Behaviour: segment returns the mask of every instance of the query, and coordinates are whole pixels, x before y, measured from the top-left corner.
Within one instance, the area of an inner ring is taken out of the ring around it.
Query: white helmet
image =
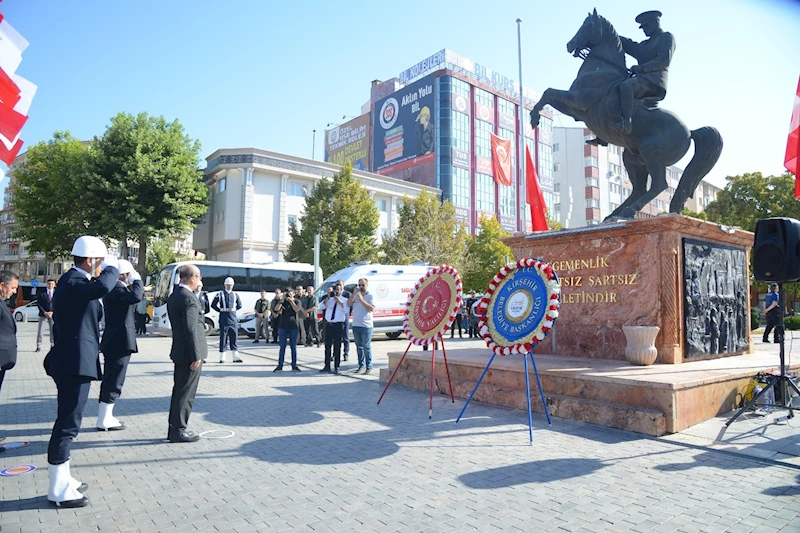
[[[118,270],[121,275],[132,273],[134,269],[131,263],[127,260],[123,259],[118,259]]]
[[[234,279],[231,277],[227,277],[224,281],[224,285],[234,285]]]
[[[107,249],[103,241],[96,237],[92,236],[80,236],[75,242],[72,249],[72,255],[76,257],[93,258],[105,258],[107,255]]]

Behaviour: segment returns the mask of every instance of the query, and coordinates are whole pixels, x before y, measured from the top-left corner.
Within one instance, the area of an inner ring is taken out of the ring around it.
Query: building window
[[[555,183],[554,186],[554,191],[555,193],[559,193],[560,191],[560,183]]]
[[[586,186],[589,187],[599,187],[599,180],[596,178],[586,178]]]
[[[480,173],[476,173],[476,207],[478,211],[486,213],[495,213],[494,180],[492,176]]]
[[[289,190],[288,192],[289,196],[302,197],[304,196],[304,188],[302,184],[294,182],[289,182]]]
[[[291,226],[293,223],[296,227],[297,223],[297,216],[295,215],[288,215],[287,220],[289,226]]]
[[[559,151],[560,147],[559,143],[554,143],[553,146],[553,152],[555,152]]]
[[[554,163],[554,172],[556,172],[560,171],[560,163]]]
[[[487,158],[491,158],[491,144],[490,135],[493,131],[493,125],[490,123],[475,118],[475,155]]]
[[[600,204],[599,200],[591,198],[587,199],[586,200],[586,207],[595,208],[599,208]]]
[[[482,89],[476,88],[475,91],[475,98],[478,103],[485,105],[489,107],[494,108],[494,95],[491,93]]]
[[[379,211],[382,212],[386,212],[387,210],[387,201],[384,199],[377,199],[376,201],[376,205]]]
[[[599,167],[599,163],[597,158],[592,156],[588,157],[585,157],[585,167]]]
[[[220,194],[226,191],[226,186],[227,178],[221,178],[217,183],[217,194]]]
[[[614,194],[620,194],[622,193],[622,189],[621,185],[614,183],[609,183],[609,191]]]
[[[470,208],[470,172],[466,169],[454,167],[452,175],[452,201],[455,206]]]
[[[538,168],[540,176],[552,178],[554,176],[553,153],[552,147],[550,145],[539,143],[539,153]]]
[[[609,204],[609,208],[612,212],[618,208],[620,204],[617,204],[613,202],[610,202]]]
[[[224,210],[222,211],[217,212],[216,217],[217,224],[218,223],[220,223],[224,221],[225,219],[225,212]]]

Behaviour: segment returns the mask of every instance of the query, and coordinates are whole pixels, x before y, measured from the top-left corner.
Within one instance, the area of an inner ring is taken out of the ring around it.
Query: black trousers
[[[146,314],[135,313],[135,326],[137,334],[146,334]]]
[[[342,341],[344,344],[343,351],[344,359],[347,359],[349,355],[350,345],[350,322],[349,317],[345,319],[344,324],[343,334]]]
[[[219,332],[220,336],[219,347],[219,352],[222,352],[226,351],[226,344],[229,345],[229,349],[234,351],[238,350],[238,326],[236,323],[232,324],[220,322]]]
[[[331,368],[331,362],[333,358],[334,368],[338,368],[340,364],[342,344],[342,338],[344,331],[344,324],[340,322],[333,323],[329,322],[326,324],[325,339],[325,368]]]
[[[278,343],[278,339],[279,319],[277,318],[272,318],[270,319],[271,327],[272,343]]]
[[[779,325],[779,313],[777,309],[775,309],[768,312],[766,317],[767,319],[767,323],[766,328],[764,332],[763,339],[764,341],[768,340],[769,334],[775,327]],[[774,335],[773,336],[773,341],[778,342]]]
[[[5,373],[5,370],[0,370],[0,390],[2,389],[2,385]]]
[[[317,322],[315,317],[307,317],[304,321],[306,336],[306,346],[310,346],[314,343],[319,344],[320,342],[320,335]]]
[[[457,327],[459,334],[460,338],[462,335],[462,318],[460,314],[458,314],[455,319],[455,321],[453,325],[453,327],[451,327],[451,338],[453,338],[456,327]]]
[[[298,326],[298,345],[302,345],[307,344],[307,333],[305,327],[305,319],[298,314],[296,322]]]
[[[195,370],[190,370],[190,363],[174,363],[174,384],[172,393],[169,417],[169,435],[175,434],[181,431],[185,431],[188,426],[188,422],[193,406],[202,368],[202,364]]]
[[[104,359],[103,378],[101,383],[100,396],[100,402],[112,404],[118,399],[121,393],[125,378],[130,357],[129,352],[114,354],[104,354]]]
[[[57,419],[53,427],[48,449],[48,462],[52,465],[58,465],[67,462],[70,458],[70,445],[79,432],[84,408],[88,399],[92,378],[84,376],[61,375],[53,377],[57,387]]]

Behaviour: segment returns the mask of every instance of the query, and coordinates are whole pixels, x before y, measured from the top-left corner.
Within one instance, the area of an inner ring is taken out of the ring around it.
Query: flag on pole
[[[785,166],[787,170],[795,175],[795,198],[800,200],[800,182],[798,178],[800,177],[800,144],[800,80],[799,78],[792,115],[785,156]]]
[[[492,157],[492,162],[495,182],[505,186],[512,186],[511,165],[511,140],[505,140],[497,136],[493,133],[490,133]]]
[[[0,12],[0,66],[5,72],[9,76],[15,73],[22,60],[22,53],[28,47],[29,42],[23,37],[4,19]]]
[[[532,227],[532,231],[547,231],[549,229],[546,217],[546,206],[543,194],[538,181],[538,177],[534,166],[529,147],[526,146],[526,168],[525,172],[526,180],[526,197],[527,202],[530,206]]]

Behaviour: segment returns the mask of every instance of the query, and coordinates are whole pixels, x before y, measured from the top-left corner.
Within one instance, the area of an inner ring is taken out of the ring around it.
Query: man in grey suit
[[[202,280],[199,269],[193,264],[182,265],[178,270],[180,285],[176,287],[167,302],[167,310],[172,329],[173,340],[170,356],[174,364],[174,382],[169,417],[168,439],[171,443],[184,442],[197,442],[201,436],[187,430],[188,420],[191,413],[201,372],[201,366],[208,353],[204,323],[204,313],[194,291]]]

